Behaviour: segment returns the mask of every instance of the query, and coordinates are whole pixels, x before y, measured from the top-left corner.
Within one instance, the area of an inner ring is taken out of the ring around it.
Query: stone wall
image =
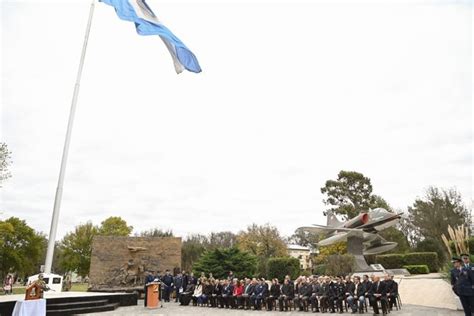
[[[181,263],[181,238],[171,237],[126,237],[104,236],[98,236],[93,239],[90,272],[90,285],[93,291],[95,289],[131,288],[144,285],[144,275],[145,271],[161,271],[162,274],[167,268],[171,271],[180,267]]]

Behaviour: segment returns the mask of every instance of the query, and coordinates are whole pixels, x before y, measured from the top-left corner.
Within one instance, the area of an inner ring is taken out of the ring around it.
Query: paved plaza
[[[268,316],[297,315],[301,316],[306,315],[341,315],[339,314],[334,314],[324,313],[326,314],[317,313],[294,311],[284,312],[274,311],[270,312],[266,311],[249,311],[222,309],[203,307],[181,306],[177,303],[164,303],[163,308],[153,309],[147,309],[143,307],[143,300],[140,300],[138,306],[126,307],[121,307],[114,311],[108,312],[89,314],[84,314],[87,315],[119,316],[142,315],[174,315],[185,315],[202,316],[213,315],[217,316],[224,315],[234,316],[241,315]],[[403,305],[402,309],[398,311],[392,311],[389,316],[463,316],[464,312],[440,308],[433,308],[414,305]],[[363,315],[373,315],[370,311]],[[350,311],[343,314],[344,315],[351,315]]]

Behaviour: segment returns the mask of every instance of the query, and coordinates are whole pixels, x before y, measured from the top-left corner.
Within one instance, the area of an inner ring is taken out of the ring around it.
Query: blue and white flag
[[[197,59],[193,53],[185,46],[183,42],[179,39],[167,28],[161,23],[145,1],[146,0],[99,0],[114,7],[117,14],[121,19],[134,22],[136,27],[137,33],[141,35],[159,35],[168,49],[172,57],[176,72],[179,74],[185,69],[189,71],[197,73],[201,72],[201,69]]]

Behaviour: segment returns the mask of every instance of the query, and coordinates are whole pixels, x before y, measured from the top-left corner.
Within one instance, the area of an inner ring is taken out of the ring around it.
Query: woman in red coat
[[[243,291],[244,289],[243,284],[241,281],[235,280],[234,283],[233,296],[231,308],[241,308],[242,304],[242,297]]]

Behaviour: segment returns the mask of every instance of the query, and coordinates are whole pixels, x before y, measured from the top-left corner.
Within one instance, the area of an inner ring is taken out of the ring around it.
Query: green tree
[[[321,193],[325,194],[326,198],[322,201],[331,208],[324,212],[325,216],[330,209],[335,214],[342,215],[346,219],[350,219],[358,215],[362,211],[367,211],[375,205],[376,198],[372,193],[373,189],[369,178],[360,173],[352,171],[340,171],[337,180],[327,180],[324,187],[321,188]]]
[[[153,228],[139,233],[139,236],[144,237],[174,237],[172,230],[166,230],[166,231],[159,228]]]
[[[208,240],[206,236],[198,234],[188,236],[182,243],[181,255],[181,266],[184,271],[192,271],[193,265],[200,257],[206,250],[208,246]]]
[[[446,263],[447,259],[447,251],[443,245],[438,240],[431,238],[427,238],[417,243],[415,250],[415,252],[436,252],[438,256],[438,267],[441,267]]]
[[[447,190],[434,187],[429,187],[424,198],[417,198],[412,206],[408,208],[408,214],[413,236],[416,241],[428,238],[436,239],[441,245],[442,241],[441,236],[443,234],[448,235],[448,225],[455,227],[464,223],[469,228],[471,223],[470,210],[462,203],[462,199],[460,193],[453,189]]]
[[[8,149],[8,147],[6,143],[0,143],[0,188],[3,181],[11,177],[11,174],[8,169],[11,164],[11,153]]]
[[[388,241],[393,242],[397,242],[398,245],[392,250],[387,253],[405,253],[410,251],[411,249],[408,240],[406,236],[400,229],[397,224],[397,226],[390,227],[383,230],[379,233],[379,235]]]
[[[299,245],[304,246],[316,247],[320,239],[320,237],[318,234],[310,233],[306,231],[301,230],[297,230],[294,234],[287,238],[287,243],[290,244],[295,244]]]
[[[268,260],[267,267],[267,277],[270,279],[277,278],[282,283],[286,275],[290,275],[292,279],[296,279],[300,274],[300,262],[297,258],[289,257],[283,257],[281,258],[272,258]]]
[[[215,278],[222,278],[226,277],[229,271],[233,271],[234,275],[239,278],[254,276],[257,261],[256,257],[247,252],[239,250],[236,246],[231,248],[217,248],[213,250],[204,252],[197,262],[196,261],[193,267],[193,272],[198,275],[203,272],[207,274],[212,273]]]
[[[2,242],[2,247],[0,247],[0,271],[1,277],[10,272],[16,272],[21,275],[30,275],[39,271],[41,256],[44,251],[44,247],[46,243],[46,239],[44,235],[37,233],[34,229],[27,225],[25,221],[15,217],[11,217],[0,223],[0,242]]]
[[[128,226],[126,221],[120,217],[112,216],[103,221],[100,226],[98,230],[98,234],[102,236],[129,236],[133,230],[133,226]]]
[[[61,247],[63,255],[63,259],[60,267],[66,271],[76,271],[80,276],[84,277],[89,274],[93,239],[98,233],[98,228],[91,223],[93,222],[86,222],[88,223],[76,226],[74,232],[71,232],[65,235],[61,242]]]
[[[249,225],[246,231],[241,231],[237,236],[238,246],[241,250],[246,251],[256,256],[258,260],[257,272],[261,275],[265,275],[266,273],[267,262],[269,258],[279,257],[283,257],[288,255],[287,249],[286,245],[277,228],[268,224],[260,226],[256,224]]]

